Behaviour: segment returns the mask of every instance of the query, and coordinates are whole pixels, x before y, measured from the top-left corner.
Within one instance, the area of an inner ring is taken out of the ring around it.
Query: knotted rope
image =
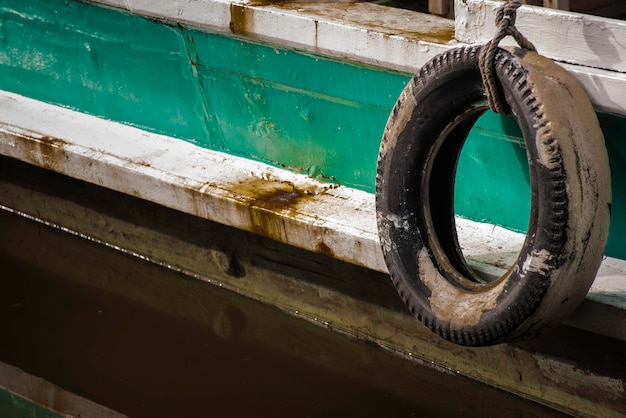
[[[496,12],[496,22],[497,30],[493,39],[485,44],[481,51],[479,58],[479,66],[489,105],[494,112],[508,115],[509,111],[500,89],[495,71],[495,56],[500,41],[508,35],[512,36],[521,48],[531,51],[536,51],[535,46],[526,38],[521,34],[515,26],[517,9],[521,6],[521,0],[507,0],[505,4],[498,8]]]

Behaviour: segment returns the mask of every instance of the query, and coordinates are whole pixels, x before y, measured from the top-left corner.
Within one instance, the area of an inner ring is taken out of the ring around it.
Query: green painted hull
[[[64,415],[61,414],[40,406],[23,397],[16,395],[4,389],[0,389],[0,416],[4,417],[29,418],[63,418]]]
[[[51,0],[41,1],[5,0],[0,7],[0,89],[9,91],[178,138],[211,149],[249,158],[336,182],[373,193],[379,142],[388,116],[410,74],[329,58],[284,47],[253,42],[233,35],[213,33],[142,17],[112,9],[73,0]],[[489,112],[479,120],[469,137],[459,165],[455,204],[457,213],[468,218],[497,224],[519,231],[525,230],[529,212],[529,190],[525,151],[519,131],[513,120]],[[626,118],[601,113],[599,117],[606,137],[613,175],[613,217],[607,254],[626,260],[626,249],[619,244],[626,236],[626,199],[623,193],[626,147],[620,142],[626,132]]]

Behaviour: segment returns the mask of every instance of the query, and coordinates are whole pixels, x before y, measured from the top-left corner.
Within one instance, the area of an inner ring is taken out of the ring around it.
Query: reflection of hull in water
[[[371,344],[360,342],[286,314],[276,308],[162,268],[31,222],[17,220],[6,212],[2,217],[2,242],[15,242],[19,245],[3,247],[4,258],[12,261],[14,275],[6,280],[5,296],[25,302],[21,310],[12,310],[3,327],[3,335],[11,335],[14,342],[3,353],[3,358],[33,373],[131,416],[195,416],[210,415],[245,416],[352,415],[369,409],[397,416],[410,416],[415,409],[432,416],[458,415],[473,411],[470,416],[489,416],[491,403],[498,403],[505,411],[503,416],[549,413],[548,409],[454,374],[444,373],[392,355]],[[81,410],[71,400],[56,405],[57,410],[76,413]],[[454,403],[446,402],[449,384],[460,394]],[[42,323],[48,324],[49,333],[32,333]],[[248,250],[269,254],[268,249],[251,244]],[[33,239],[44,250],[32,257]],[[227,228],[203,222],[218,232]],[[82,410],[84,416],[103,416]],[[294,262],[289,255],[283,255],[285,261]],[[9,324],[21,323],[19,330]]]
[[[188,3],[108,1],[113,9],[80,2],[4,2],[0,9],[5,22],[2,42],[11,46],[0,58],[0,89],[22,95],[2,94],[0,153],[58,172],[185,212],[381,273],[387,272],[379,250],[373,210],[375,163],[382,130],[398,94],[414,70],[438,52],[463,42],[485,41],[492,35],[492,4],[473,1],[457,4],[457,23],[427,15],[368,4],[248,4],[217,1]],[[520,11],[519,26],[527,19],[534,27],[525,31],[541,52],[564,61],[583,83],[598,109],[610,153],[614,182],[613,218],[607,253],[614,258],[605,264],[588,298],[569,324],[624,341],[624,274],[619,259],[626,259],[622,242],[626,222],[622,189],[621,137],[626,125],[626,85],[620,57],[626,53],[608,38],[623,39],[621,22],[549,15],[553,25],[567,24],[568,30],[549,34],[541,13]],[[513,371],[506,377],[485,357],[464,363],[450,354],[456,350],[477,357],[476,351],[448,347],[426,335],[401,313],[378,309],[389,302],[375,299],[357,309],[364,316],[355,323],[348,304],[324,299],[316,289],[310,289],[314,302],[299,310],[298,299],[269,276],[262,284],[225,274],[218,281],[256,297],[380,341],[399,350],[523,394],[561,404],[558,396],[514,383]],[[523,231],[528,214],[526,173],[519,133],[510,120],[488,113],[470,135],[458,173],[457,210],[463,216]],[[185,254],[161,237],[145,246],[128,235],[103,232],[98,224],[82,221],[66,227],[167,264]],[[483,247],[486,238],[467,249],[472,266],[497,274],[517,248]],[[184,264],[183,270],[205,277],[196,260],[213,257],[228,265],[227,272],[238,272],[229,255],[193,246],[195,257]],[[566,366],[529,358],[518,365],[539,364],[546,372],[574,373],[577,386],[584,377]],[[1,204],[37,217],[41,208],[5,195]],[[573,51],[563,47],[562,32],[582,37]],[[470,221],[468,237],[493,229]],[[597,59],[599,43],[610,49],[610,59]],[[509,361],[508,348],[493,349]],[[306,282],[293,281],[294,288],[307,289]],[[386,328],[400,314],[400,325]],[[134,228],[126,223],[110,231]],[[140,127],[142,131],[106,120]],[[562,385],[560,391],[580,392]],[[100,117],[76,113],[63,106]],[[53,221],[63,225],[67,218]]]

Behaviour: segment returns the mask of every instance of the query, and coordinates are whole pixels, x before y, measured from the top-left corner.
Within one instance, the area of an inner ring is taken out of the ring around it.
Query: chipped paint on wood
[[[231,6],[247,10],[249,16],[254,15],[254,21],[246,25],[245,37],[293,46],[306,50],[383,66],[397,70],[413,72],[435,55],[462,42],[475,43],[483,42],[493,37],[493,18],[498,2],[457,0],[455,21],[421,13],[358,2],[350,7],[340,3],[297,2],[293,3],[255,2],[218,0],[194,1],[182,3],[165,0],[93,0],[100,3],[152,17],[222,32],[230,32]],[[586,56],[588,66],[563,64],[566,68],[574,73],[585,87],[597,107],[602,110],[626,115],[626,74],[610,70],[600,70],[620,61],[622,53],[620,45],[615,41],[624,30],[624,23],[615,20],[533,7],[522,7],[519,12],[527,20],[540,22],[531,24],[532,30],[544,35],[531,40],[540,46],[540,50],[554,59],[569,63]],[[587,52],[577,57],[575,48],[560,46],[577,44]],[[567,22],[573,23],[574,39],[569,39]],[[551,28],[556,25],[564,27],[551,34]],[[474,37],[472,30],[481,30],[480,38]],[[454,25],[455,38],[450,37]]]
[[[28,101],[34,108],[26,112],[17,105],[24,99],[10,95],[7,100],[0,100],[0,122],[1,153],[83,180],[110,188],[185,212],[224,223],[248,231],[253,231],[314,252],[323,241],[322,251],[332,251],[337,257],[378,270],[385,270],[377,239],[373,207],[372,195],[252,161],[207,150],[176,140],[38,102]],[[26,126],[35,114],[45,119],[40,126],[45,131],[51,128],[56,134],[45,135],[31,132],[30,136],[22,129],[14,126]],[[63,138],[64,146],[59,149],[54,143],[41,141],[45,137]],[[358,243],[354,240],[348,236],[359,236]]]
[[[305,1],[301,2],[255,1],[226,1],[222,0],[194,1],[182,4],[169,1],[154,0],[149,2],[141,0],[95,0],[95,2],[139,14],[222,32],[233,32],[249,38],[292,46],[315,53],[322,53],[341,58],[350,58],[369,64],[380,65],[397,70],[411,72],[436,54],[456,44],[454,37],[454,26],[451,20],[421,13],[363,2],[340,1],[336,2]]]
[[[553,383],[562,387],[567,391],[578,396],[605,396],[612,400],[621,400],[625,398],[625,382],[619,378],[608,376],[603,376],[593,372],[581,368],[576,364],[572,362],[565,362],[535,353],[534,357],[538,366],[550,379]]]
[[[0,54],[0,88],[45,101],[182,139],[207,148],[226,152],[303,172],[315,171],[321,177],[334,178],[344,184],[372,191],[377,147],[388,113],[408,78],[407,74],[328,58],[287,48],[244,41],[232,35],[209,33],[83,2],[70,1],[71,8],[62,0],[30,3],[10,0],[0,5],[0,13],[4,22],[2,44],[6,46]],[[249,10],[233,4],[233,25],[243,30]]]

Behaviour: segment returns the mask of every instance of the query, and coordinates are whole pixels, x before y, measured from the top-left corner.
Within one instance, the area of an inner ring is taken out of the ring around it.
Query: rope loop
[[[508,35],[512,36],[521,48],[531,51],[536,51],[535,46],[515,27],[516,19],[516,11],[521,5],[521,0],[507,0],[502,6],[497,9],[495,23],[496,21],[497,30],[493,39],[485,44],[480,53],[479,62],[479,66],[489,105],[492,110],[497,113],[507,115],[511,112],[503,97],[495,71],[495,56],[498,46],[502,39]]]

